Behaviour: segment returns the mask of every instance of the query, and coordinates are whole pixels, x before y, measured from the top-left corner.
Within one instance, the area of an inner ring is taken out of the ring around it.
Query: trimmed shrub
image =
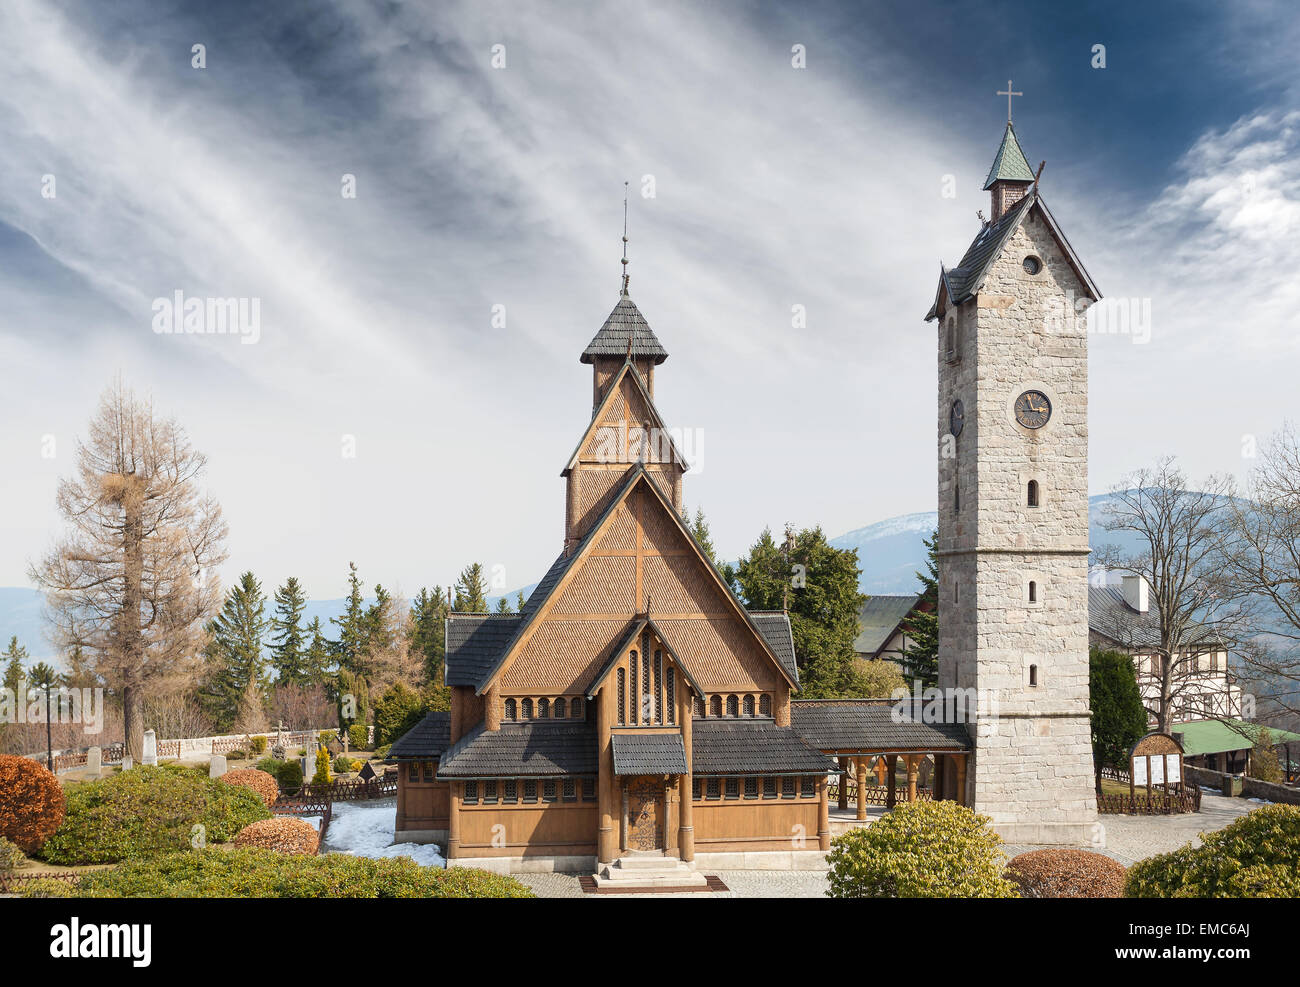
[[[282,791],[295,792],[302,787],[303,777],[301,766],[297,761],[284,761],[267,758],[257,763],[256,769],[271,775],[275,780]]]
[[[902,804],[866,828],[854,829],[832,840],[829,862],[830,897],[848,898],[865,897],[878,898],[903,897],[1018,898],[1016,886],[1002,875],[1007,862],[1001,850],[1001,839],[989,825],[990,819],[952,801],[920,801]]]
[[[359,770],[361,765],[361,761],[350,758],[346,755],[340,755],[334,759],[333,767],[335,772],[341,774],[353,772]]]
[[[388,744],[378,746],[374,752],[374,753],[377,758],[381,760],[387,758],[391,750],[392,745]]]
[[[44,845],[41,856],[51,863],[61,865],[108,863],[139,858],[189,847],[197,835],[206,843],[223,843],[252,822],[271,815],[261,797],[252,790],[201,776],[198,772],[180,768],[141,766],[103,779],[77,785],[68,792],[66,820]]]
[[[46,767],[31,759],[9,755],[0,755],[0,836],[10,841],[27,854],[36,852],[64,821],[66,804],[65,796],[57,778]]]
[[[23,882],[15,889],[23,898],[70,898],[77,897],[77,892],[74,885],[61,880],[50,878],[45,878]]]
[[[256,757],[261,757],[267,752],[268,746],[268,738],[263,736],[255,736],[250,738],[250,744],[252,755]]]
[[[312,780],[312,785],[329,785],[332,780],[330,772],[330,755],[326,748],[322,746],[317,752],[316,767]]]
[[[319,845],[319,832],[313,825],[301,819],[285,816],[281,816],[252,823],[237,834],[232,842],[235,846],[260,848],[288,854],[316,855]]]
[[[349,742],[352,749],[357,750],[366,750],[369,746],[369,731],[367,726],[363,724],[352,724],[348,729]]]
[[[268,808],[273,806],[279,794],[279,788],[275,777],[265,771],[254,769],[243,769],[228,772],[219,779],[224,784],[237,785],[250,789],[260,797]]]
[[[26,856],[17,845],[4,837],[0,835],[0,874],[17,869],[26,860]]]
[[[1300,897],[1300,807],[1280,804],[1257,808],[1218,831],[1203,835],[1201,846],[1187,845],[1175,851],[1142,860],[1129,869],[1123,895],[1132,898],[1193,898]]]
[[[334,853],[321,856],[288,855],[258,848],[207,849],[166,854],[147,860],[130,861],[112,869],[90,872],[80,879],[74,891],[76,897],[215,898],[532,898],[533,892],[514,878],[469,868],[424,868],[407,858],[372,859]]]
[[[233,749],[226,755],[229,761],[245,760],[247,757],[247,751],[240,749]]]
[[[1126,870],[1120,863],[1101,854],[1077,849],[1052,848],[1028,852],[1014,857],[1008,865],[1005,876],[1016,884],[1022,898],[1117,898],[1123,895]]]

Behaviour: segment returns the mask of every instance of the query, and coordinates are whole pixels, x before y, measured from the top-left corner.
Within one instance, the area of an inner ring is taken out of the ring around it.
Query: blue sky
[[[940,261],[955,262],[976,232],[982,182],[1005,124],[1005,80],[1014,80],[1016,127],[1032,165],[1047,160],[1042,192],[1110,301],[1151,300],[1151,340],[1094,335],[1091,366],[1091,488],[1099,493],[1162,454],[1176,454],[1191,474],[1248,473],[1247,437],[1263,440],[1294,410],[1300,268],[1300,19],[1284,4],[672,4],[46,4],[17,0],[0,9],[0,448],[7,465],[0,518],[0,585],[17,586],[55,532],[54,493],[101,391],[116,372],[187,425],[232,528],[227,579],[249,567],[271,586],[296,573],[314,596],[340,596],[351,559],[365,578],[406,592],[449,579],[471,558],[497,567],[510,588],[534,581],[560,548],[564,490],[558,474],[590,412],[589,371],[576,358],[617,300],[623,181],[631,181],[631,293],[671,354],[656,382],[666,420],[702,435],[702,464],[687,477],[686,502],[706,509],[723,553],[738,555],[765,525],[821,523],[831,534],[934,507],[934,328],[923,323]],[[153,333],[151,303],[174,293],[261,299],[260,340]],[[340,196],[342,175],[356,175],[357,198]],[[206,68],[191,67],[192,44],[206,45]],[[793,44],[806,45],[807,68],[791,67]],[[1106,68],[1091,68],[1093,44],[1106,45]],[[791,326],[792,305],[806,307],[807,328]]]

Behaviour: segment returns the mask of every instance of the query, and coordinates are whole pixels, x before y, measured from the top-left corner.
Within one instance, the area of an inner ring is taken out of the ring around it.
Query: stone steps
[[[624,888],[690,888],[706,886],[707,880],[704,875],[695,871],[693,866],[675,857],[669,857],[660,852],[642,852],[629,854],[601,867],[593,879],[600,890]]]

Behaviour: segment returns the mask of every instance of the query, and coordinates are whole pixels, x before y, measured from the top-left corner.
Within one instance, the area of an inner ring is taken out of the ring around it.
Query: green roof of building
[[[1035,176],[1017,140],[1012,124],[1009,122],[983,189],[988,190],[997,180],[1025,181],[1034,182]]]
[[[1170,733],[1180,735],[1185,754],[1191,756],[1243,750],[1253,747],[1255,736],[1261,725],[1235,720],[1222,721],[1210,719],[1171,724]],[[1300,743],[1300,735],[1269,726],[1270,739],[1274,745],[1286,743]]]

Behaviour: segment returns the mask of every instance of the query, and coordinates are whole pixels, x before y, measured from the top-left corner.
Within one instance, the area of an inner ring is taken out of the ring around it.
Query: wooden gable
[[[633,620],[648,613],[700,686],[707,691],[773,691],[783,680],[794,685],[758,630],[684,526],[667,497],[643,466],[636,466],[635,482],[619,484],[618,502],[607,506],[597,527],[584,542],[573,563],[503,657],[494,676],[504,694],[562,695],[583,692],[609,661]]]

